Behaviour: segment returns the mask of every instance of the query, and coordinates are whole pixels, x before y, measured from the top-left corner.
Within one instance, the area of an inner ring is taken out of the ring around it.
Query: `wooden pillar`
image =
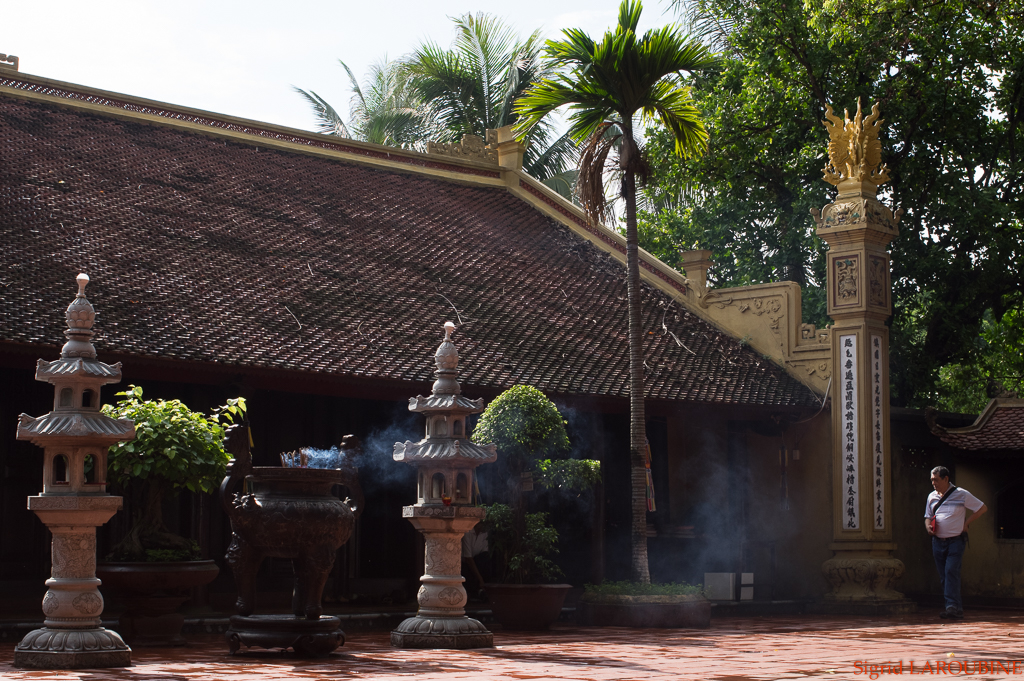
[[[818,236],[829,244],[827,267],[828,315],[835,321],[831,329],[833,380],[830,388],[833,440],[833,557],[821,566],[832,590],[824,598],[828,611],[878,614],[909,610],[913,604],[893,588],[904,572],[904,564],[893,556],[891,505],[888,333],[886,323],[892,312],[888,244],[897,236],[900,211],[894,214],[876,198],[878,186],[889,179],[881,155],[878,132],[881,122],[876,104],[869,116],[863,119],[859,101],[855,117],[837,118],[828,106],[825,125],[830,134],[829,161],[824,170],[825,180],[837,186],[838,196],[819,213],[814,211]]]

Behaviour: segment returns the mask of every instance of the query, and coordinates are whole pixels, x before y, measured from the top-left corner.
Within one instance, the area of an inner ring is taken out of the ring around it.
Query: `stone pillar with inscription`
[[[821,566],[832,590],[824,596],[823,609],[834,613],[881,614],[905,612],[914,605],[893,587],[904,572],[904,563],[892,556],[896,546],[892,541],[889,410],[888,319],[891,315],[890,259],[886,248],[896,235],[901,211],[894,213],[877,199],[877,187],[889,179],[887,167],[881,162],[881,146],[878,137],[881,121],[877,103],[868,117],[863,116],[859,100],[855,117],[838,118],[828,106],[824,124],[830,135],[829,160],[824,169],[825,181],[837,186],[838,196],[820,212],[813,210],[819,236],[830,245],[827,258],[828,313],[834,321],[831,334],[834,373],[830,391],[833,440],[833,557]]]

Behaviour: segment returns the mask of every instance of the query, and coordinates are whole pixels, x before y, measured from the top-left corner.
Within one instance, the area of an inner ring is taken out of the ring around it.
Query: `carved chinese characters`
[[[872,429],[873,484],[874,529],[881,530],[885,529],[884,514],[884,440],[885,432],[883,414],[883,365],[882,338],[878,335],[871,335]]]
[[[844,482],[844,529],[855,530],[860,528],[859,507],[859,457],[858,436],[857,335],[840,335],[840,343],[842,363],[841,402],[840,408],[842,429]]]

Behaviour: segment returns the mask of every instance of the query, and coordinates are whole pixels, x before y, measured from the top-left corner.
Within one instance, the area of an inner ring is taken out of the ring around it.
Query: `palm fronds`
[[[344,137],[352,137],[342,118],[331,105],[313,91],[306,91],[293,86],[293,90],[303,97],[312,107],[317,120],[316,132]]]

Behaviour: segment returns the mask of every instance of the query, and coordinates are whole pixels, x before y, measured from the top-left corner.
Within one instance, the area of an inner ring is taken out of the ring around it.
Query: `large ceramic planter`
[[[484,588],[491,606],[494,617],[505,629],[528,630],[546,630],[559,618],[567,593],[572,587],[568,584],[486,584]]]
[[[119,619],[118,633],[133,646],[156,646],[185,645],[185,640],[181,635],[185,616],[176,610],[191,597],[191,589],[211,583],[220,571],[214,560],[173,562],[118,562],[97,564],[96,573],[102,583],[102,589],[120,597],[124,601],[126,609]]]
[[[702,595],[660,596],[595,596],[585,594],[577,608],[578,622],[583,625],[594,626],[616,626],[640,628],[709,628],[711,618],[711,603]]]

